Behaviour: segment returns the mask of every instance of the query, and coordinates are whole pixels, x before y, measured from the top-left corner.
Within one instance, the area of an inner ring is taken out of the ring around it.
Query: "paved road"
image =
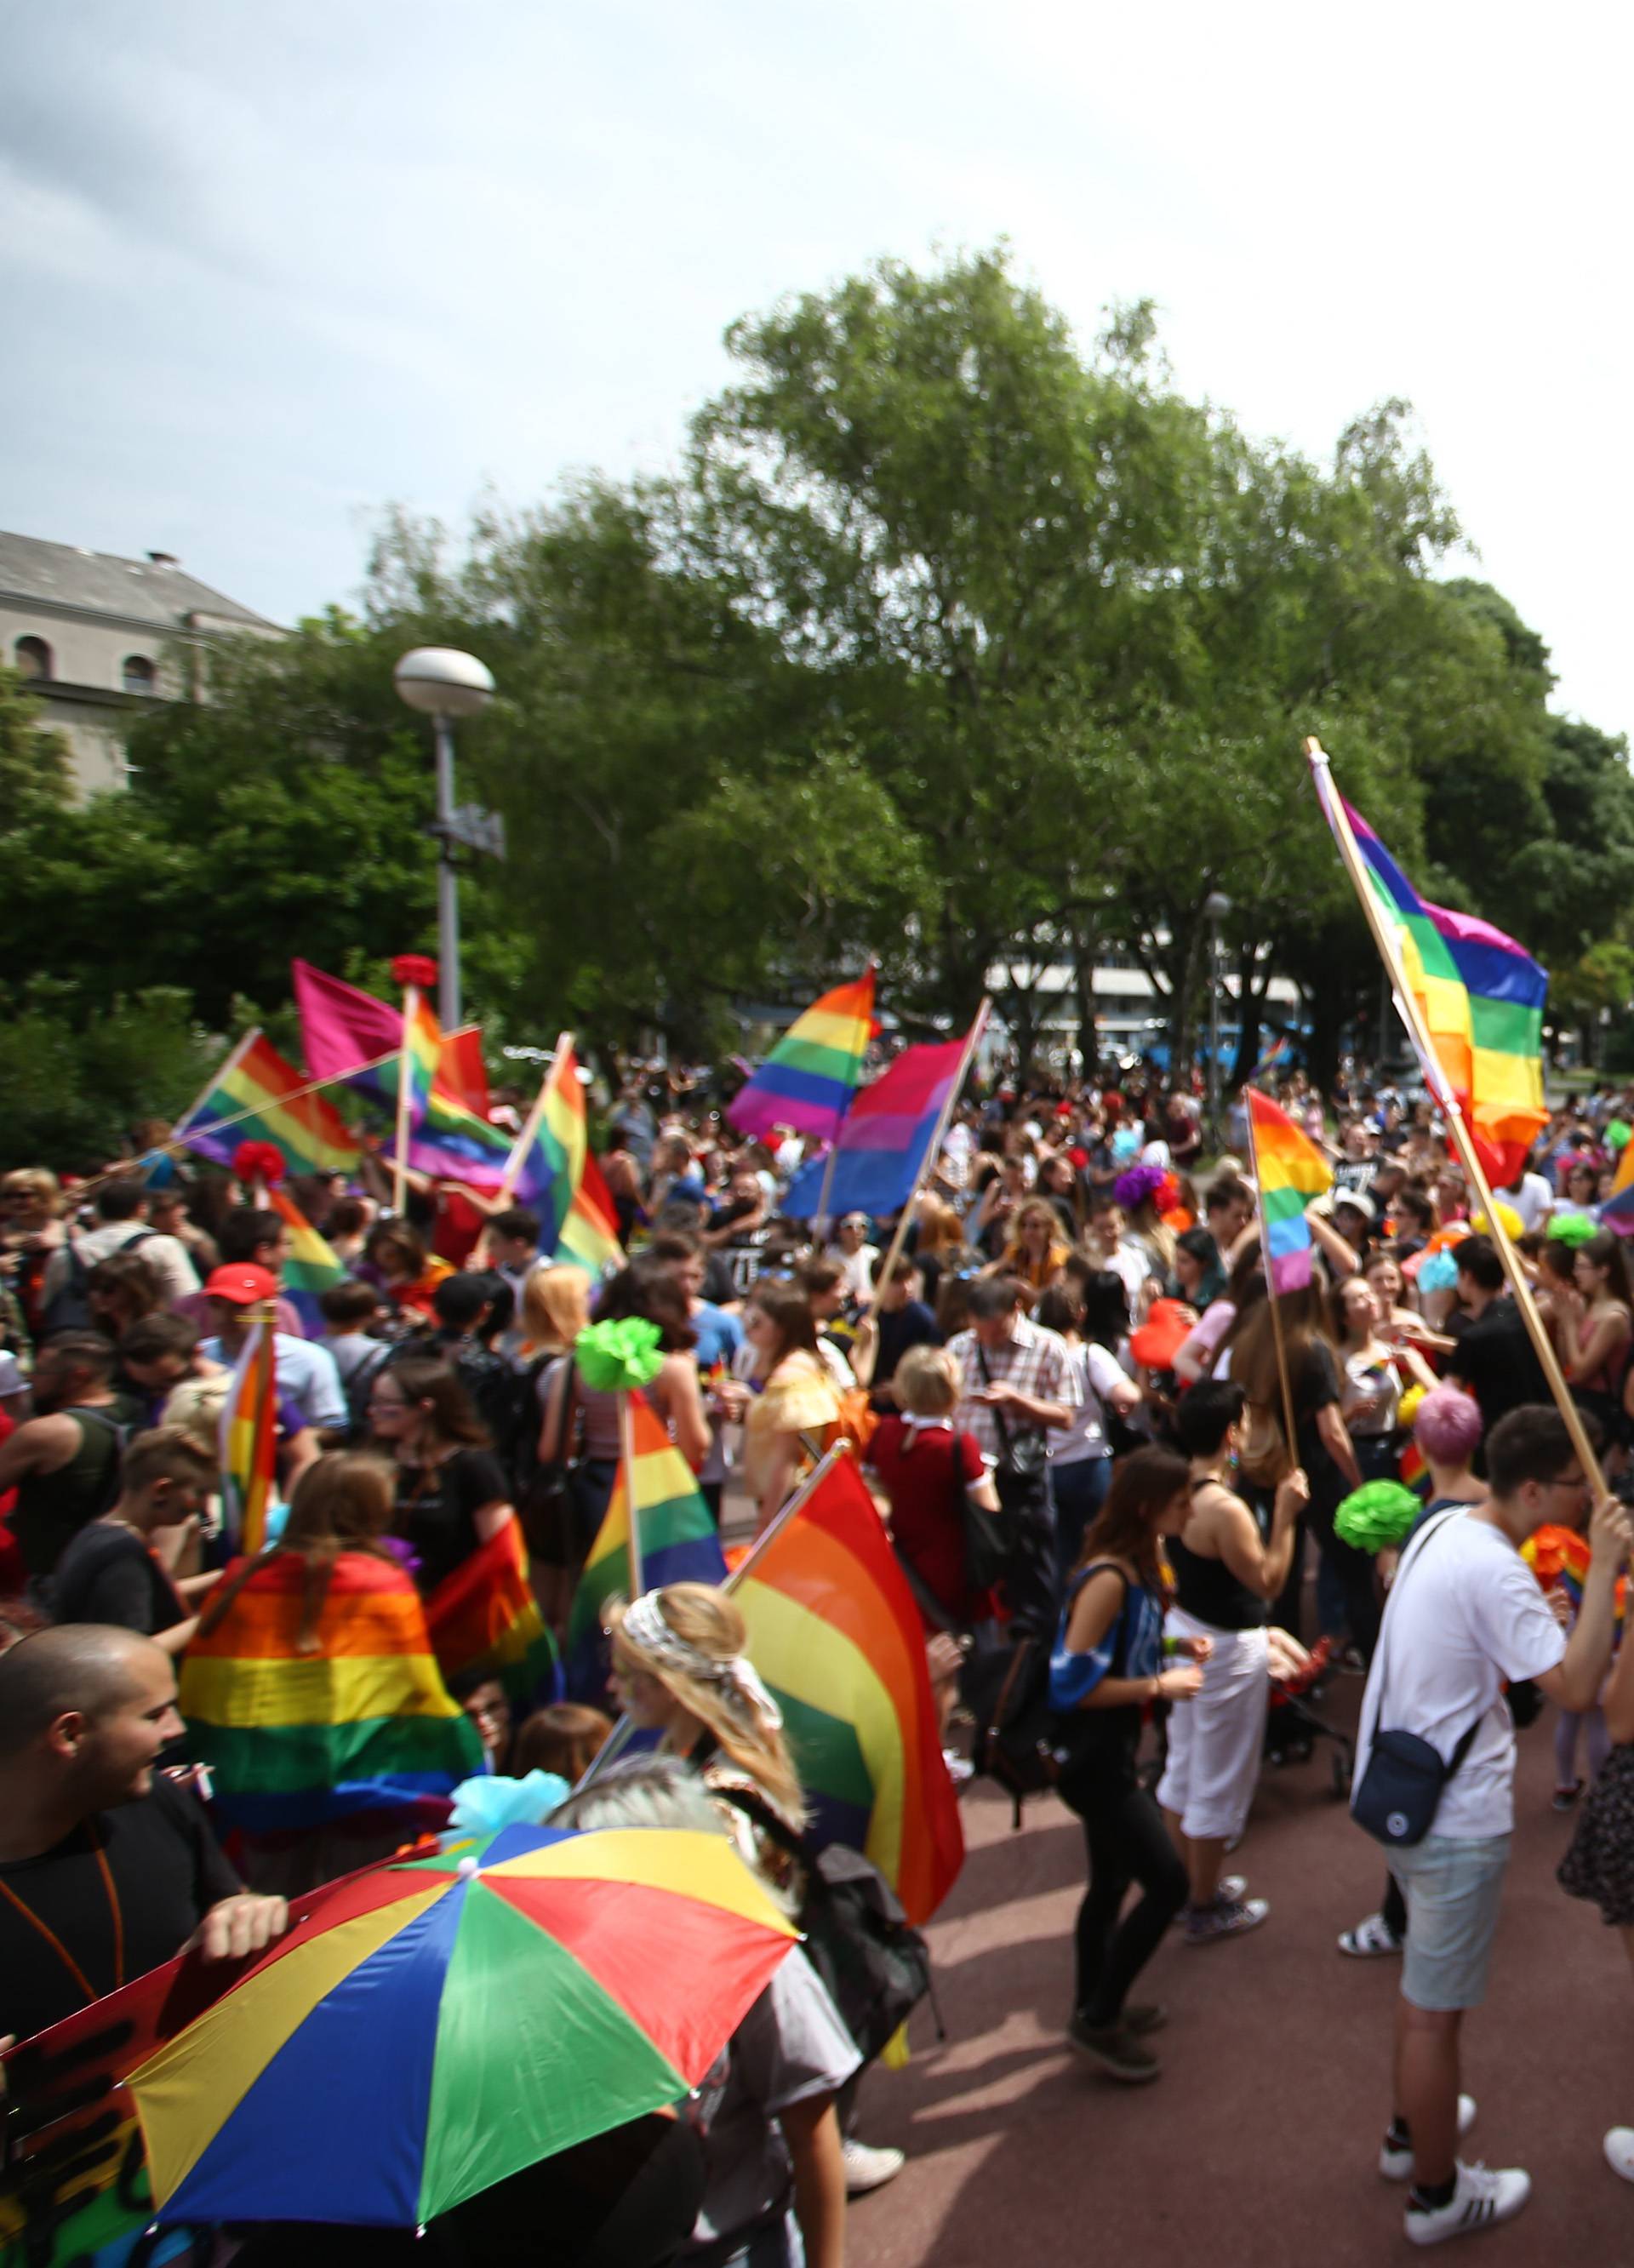
[[[1034,1801],[1019,1835],[994,1791],[979,1783],[965,1797],[968,1857],[961,1880],[931,1931],[948,2042],[938,2046],[925,2011],[916,2014],[914,2058],[905,2073],[872,2074],[863,2097],[865,2139],[903,2146],[910,2163],[894,2183],[850,2208],[850,2256],[855,2268],[1084,2268],[1207,2261],[1233,2268],[1343,2268],[1412,2256],[1401,2228],[1402,2192],[1379,2179],[1375,2153],[1387,2110],[1389,2033],[1399,1963],[1347,1962],[1334,1951],[1334,1935],[1378,1904],[1380,1857],[1332,1798],[1322,1757],[1264,1780],[1237,1864],[1273,1904],[1270,1921],[1249,1938],[1189,1949],[1171,1935],[1143,1980],[1170,2009],[1160,2080],[1126,2089],[1088,2071],[1062,2046],[1070,1977],[1069,1931],[1083,1882],[1081,1830],[1053,1797]],[[1604,2166],[1600,2139],[1608,2124],[1634,2121],[1634,1987],[1618,1937],[1552,1881],[1571,1824],[1550,1812],[1550,1720],[1521,1737],[1518,1830],[1488,2005],[1466,2023],[1466,2082],[1483,2107],[1467,2153],[1532,2170],[1535,2194],[1514,2224],[1457,2244],[1497,2268],[1599,2268],[1634,2261],[1634,2191]],[[1343,1680],[1340,1712],[1353,1717],[1360,1681]]]

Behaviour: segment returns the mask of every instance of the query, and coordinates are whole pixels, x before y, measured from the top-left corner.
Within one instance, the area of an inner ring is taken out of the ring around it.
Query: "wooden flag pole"
[[[917,1197],[939,1158],[943,1143],[982,1037],[990,1009],[990,997],[983,995],[934,1129],[922,1157],[915,1182],[901,1210],[893,1238],[870,1296],[864,1301],[857,1320],[859,1323],[868,1317],[902,1253]]]
[[[404,986],[393,1168],[393,1207],[395,1217],[401,1220],[405,1215],[407,1172],[413,1065],[409,1036],[411,1027],[418,1013],[419,989],[413,983]]]
[[[1488,1233],[1498,1256],[1550,1391],[1596,1500],[1607,1494],[1606,1481],[1520,1265],[1505,1228],[1461,1108],[1451,1089],[1401,963],[1396,941],[1381,916],[1341,799],[1333,786],[1329,758],[1318,740],[1306,741],[1306,753],[1324,814],[1393,987],[1396,1008],[1412,1043],[1425,1079],[1442,1112],[1468,1178],[1488,1222]]]
[[[191,1131],[215,1130],[223,1122],[209,1122],[204,1129],[190,1129],[188,1123],[203,1106],[209,1097],[232,1071],[246,1052],[262,1034],[260,1027],[250,1028],[231,1049],[226,1059],[212,1074],[201,1092],[189,1107],[173,1122],[172,1134],[174,1138],[178,1129],[187,1129]]]
[[[546,1071],[531,1111],[508,1158],[497,1195],[499,1210],[510,1204],[516,1183],[543,1117],[547,1105],[550,1082],[565,1052],[572,1048],[575,1035],[570,1030],[560,1033],[551,1064]]]
[[[627,1559],[630,1599],[639,1598],[645,1590],[636,1488],[634,1439],[630,1390],[624,1388],[618,1394],[618,1417],[628,1528]]]
[[[1295,1412],[1279,1304],[1269,1240],[1269,1228],[1262,1200],[1258,1204],[1262,1248],[1266,1280],[1266,1295],[1271,1309],[1274,1345],[1281,1389],[1288,1449],[1292,1468],[1299,1463]],[[1261,1185],[1255,1138],[1252,1106],[1246,1109],[1251,1165],[1257,1195]]]

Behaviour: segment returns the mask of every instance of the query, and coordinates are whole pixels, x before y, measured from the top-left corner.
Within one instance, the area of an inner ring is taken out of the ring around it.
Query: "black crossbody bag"
[[[1414,1846],[1432,1830],[1444,1788],[1462,1766],[1485,1712],[1468,1727],[1446,1763],[1431,1742],[1407,1731],[1381,1729],[1388,1623],[1381,1637],[1371,1747],[1366,1769],[1353,1791],[1351,1810],[1358,1825],[1387,1847]],[[1425,1528],[1397,1572],[1396,1592],[1434,1535],[1461,1514],[1448,1511],[1432,1528]]]

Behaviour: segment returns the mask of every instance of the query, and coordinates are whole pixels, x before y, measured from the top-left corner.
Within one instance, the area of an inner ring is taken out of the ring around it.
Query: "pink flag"
[[[401,1011],[296,958],[291,962],[293,989],[302,1026],[303,1045],[309,1076],[317,1079],[339,1079],[364,1064],[399,1050],[401,1042]]]

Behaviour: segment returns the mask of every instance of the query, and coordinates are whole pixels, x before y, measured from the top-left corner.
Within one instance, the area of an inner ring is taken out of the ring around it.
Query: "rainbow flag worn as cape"
[[[529,1580],[528,1564],[519,1524],[514,1517],[444,1579],[425,1601],[425,1614],[430,1643],[443,1676],[450,1684],[467,1676],[496,1677],[519,1708],[531,1708],[561,1698],[561,1677],[555,1644],[544,1623]]]
[[[325,1334],[324,1321],[319,1303],[321,1293],[349,1278],[349,1273],[295,1202],[276,1185],[267,1190],[267,1204],[283,1221],[291,1237],[291,1249],[282,1268],[281,1292],[295,1307],[301,1319],[304,1334],[308,1339],[321,1340]]]
[[[1592,1556],[1588,1537],[1578,1530],[1547,1522],[1533,1532],[1521,1547],[1521,1555],[1545,1591],[1558,1586],[1569,1598],[1574,1614],[1581,1606],[1584,1585]],[[1619,1577],[1614,1593],[1616,1619],[1620,1626],[1624,1617],[1627,1577]]]
[[[746,1562],[732,1593],[748,1625],[748,1655],[783,1709],[785,1733],[813,1818],[812,1831],[820,1842],[838,1841],[864,1851],[892,1882],[909,1919],[920,1926],[931,1917],[957,1877],[965,1852],[957,1801],[944,1759],[928,1671],[922,1620],[875,1507],[850,1457],[836,1462],[797,1513]]]
[[[576,1265],[597,1279],[624,1262],[612,1198],[589,1144],[583,1086],[574,1049],[570,1045],[559,1048],[542,1084],[539,1101],[518,1144],[517,1198],[535,1205],[541,1214],[541,1250],[556,1263]]]
[[[968,1035],[948,1042],[909,1047],[857,1095],[839,1130],[830,1177],[826,1157],[811,1158],[794,1174],[781,1209],[792,1219],[812,1219],[821,1204],[833,1219],[856,1210],[880,1219],[895,1212],[912,1195],[923,1173],[936,1162],[928,1153],[968,1045]]]
[[[633,1475],[622,1464],[611,1499],[575,1591],[569,1620],[569,1691],[577,1697],[596,1700],[606,1689],[607,1663],[601,1623],[610,1602],[681,1580],[720,1585],[727,1573],[717,1528],[686,1462],[671,1442],[663,1423],[640,1394],[629,1401]]]
[[[295,1094],[309,1082],[271,1046],[259,1028],[251,1030],[231,1051],[206,1094],[173,1129],[173,1138],[202,1156],[229,1167],[240,1143],[257,1139],[276,1145],[291,1173],[330,1174],[352,1171],[359,1163],[360,1148],[333,1107],[320,1094]]]
[[[405,1834],[446,1822],[448,1797],[459,1781],[483,1769],[481,1741],[448,1692],[431,1652],[422,1603],[408,1575],[393,1562],[364,1551],[342,1550],[335,1562],[315,1627],[316,1652],[297,1651],[309,1572],[302,1554],[282,1550],[253,1571],[215,1630],[191,1641],[181,1669],[179,1705],[188,1727],[193,1754],[211,1769],[217,1812],[225,1824],[254,1833],[309,1829],[362,1813],[404,1813]]]
[[[863,1060],[873,1027],[875,975],[871,965],[862,977],[827,992],[793,1022],[727,1108],[727,1116],[746,1134],[765,1137],[780,1124],[831,1143],[861,1081]]]
[[[1312,1200],[1332,1187],[1332,1174],[1322,1156],[1281,1108],[1254,1087],[1245,1089],[1270,1282],[1274,1292],[1282,1293],[1303,1288],[1313,1280],[1313,1242],[1304,1211]]]
[[[1480,919],[1424,901],[1366,822],[1347,804],[1343,805],[1376,904],[1395,934],[1405,978],[1426,1026],[1443,1078],[1468,1126],[1483,1170],[1496,1190],[1514,1181],[1546,1117],[1540,1042],[1549,976],[1513,939]],[[1326,816],[1333,826],[1335,790],[1324,765],[1313,774]]]
[[[219,1440],[224,1517],[227,1535],[236,1550],[247,1557],[258,1553],[266,1541],[266,1521],[277,1491],[277,1403],[273,1311],[261,1309],[254,1321],[239,1356],[221,1417]]]

